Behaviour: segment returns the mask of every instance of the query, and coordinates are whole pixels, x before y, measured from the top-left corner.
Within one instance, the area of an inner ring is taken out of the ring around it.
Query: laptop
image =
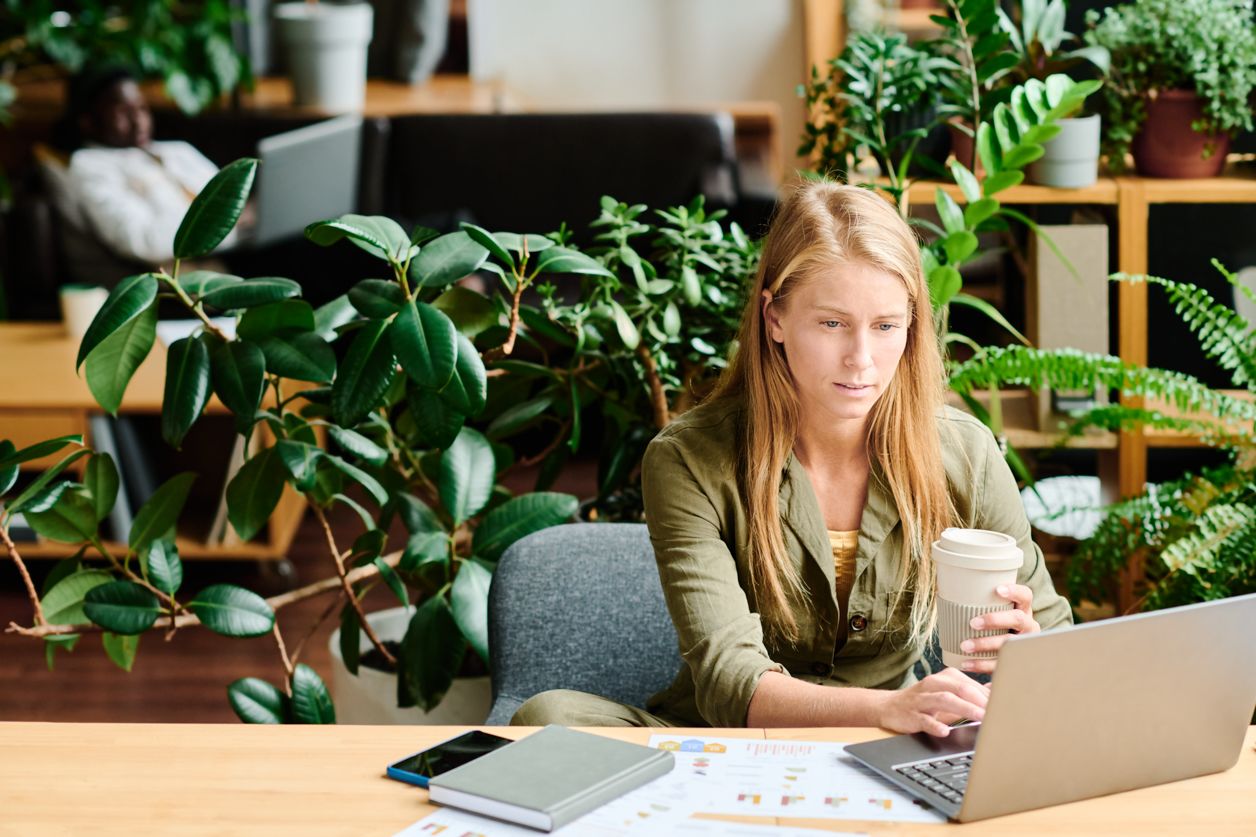
[[[845,751],[881,776],[958,822],[973,821],[1223,771],[1236,764],[1256,703],[1256,593],[1011,638],[1003,645],[983,722],[954,727],[946,739],[922,733],[845,746]]]
[[[259,247],[301,236],[307,224],[356,211],[357,203],[362,125],[361,115],[345,115],[261,139],[258,145],[260,163],[257,179],[257,222],[249,237],[248,246]]]

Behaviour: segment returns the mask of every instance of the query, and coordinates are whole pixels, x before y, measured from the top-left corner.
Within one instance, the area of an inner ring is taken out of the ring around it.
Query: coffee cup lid
[[[1024,553],[1012,536],[991,530],[959,528],[952,527],[944,530],[939,540],[934,543],[934,557],[936,561],[978,569],[1002,570],[1021,566],[1024,560]]]

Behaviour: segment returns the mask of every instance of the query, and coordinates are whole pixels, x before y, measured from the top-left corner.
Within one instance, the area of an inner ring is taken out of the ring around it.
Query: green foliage
[[[144,78],[164,78],[167,95],[186,113],[196,113],[220,97],[252,82],[247,58],[234,49],[231,28],[241,17],[228,0],[210,0],[192,5],[171,0],[120,0],[108,3],[62,3],[49,0],[4,0],[4,13],[0,15],[0,64],[21,67],[54,64],[72,73],[89,64],[121,60],[133,65]],[[0,94],[0,114],[4,113],[4,97]]]
[[[998,83],[1019,61],[1018,54],[1010,49],[1010,36],[1001,26],[998,16],[999,0],[947,0],[947,16],[935,15],[930,18],[942,27],[943,35],[931,45],[937,53],[946,59],[939,77],[942,104],[939,110],[942,117],[957,120],[959,130],[967,132],[975,130],[976,125],[991,119],[995,105],[1006,100],[1006,92],[998,92]],[[976,167],[973,160],[962,161],[971,168]]]
[[[1104,124],[1104,151],[1115,170],[1123,168],[1126,151],[1145,121],[1147,98],[1163,90],[1181,89],[1194,91],[1203,99],[1203,117],[1191,126],[1202,134],[1229,133],[1253,129],[1251,97],[1256,85],[1256,32],[1252,0],[1135,0],[1126,4],[1087,14],[1088,30],[1084,37],[1089,45],[1106,48],[1111,53],[1111,65],[1099,108]]]
[[[1011,48],[1020,56],[1019,62],[1011,68],[1007,78],[1019,84],[1032,78],[1042,80],[1053,74],[1065,73],[1087,65],[1105,74],[1110,67],[1110,53],[1102,46],[1086,46],[1065,50],[1065,45],[1079,41],[1077,36],[1065,30],[1066,0],[1022,0],[1009,15],[1002,7],[996,9],[1000,25],[1008,35]]]

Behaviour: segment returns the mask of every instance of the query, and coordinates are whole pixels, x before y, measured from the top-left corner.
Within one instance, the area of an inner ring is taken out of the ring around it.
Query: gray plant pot
[[[1060,134],[1043,144],[1045,152],[1043,157],[1031,164],[1029,174],[1031,181],[1043,185],[1062,188],[1082,188],[1093,184],[1097,181],[1100,140],[1100,117],[1095,115],[1071,119],[1059,120]]]
[[[360,112],[363,108],[367,73],[367,53],[372,34],[373,8],[367,3],[334,4],[333,3],[279,3],[274,8],[274,17],[280,42],[286,47],[288,67],[292,77],[295,106],[315,108],[328,113]]]

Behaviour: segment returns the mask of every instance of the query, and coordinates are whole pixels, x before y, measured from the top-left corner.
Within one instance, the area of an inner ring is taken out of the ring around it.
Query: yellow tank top
[[[835,648],[835,652],[843,647],[847,638],[848,628],[847,608],[855,573],[855,563],[858,539],[858,530],[842,531],[827,530],[834,558],[835,574],[835,590],[840,610],[840,615]]]

